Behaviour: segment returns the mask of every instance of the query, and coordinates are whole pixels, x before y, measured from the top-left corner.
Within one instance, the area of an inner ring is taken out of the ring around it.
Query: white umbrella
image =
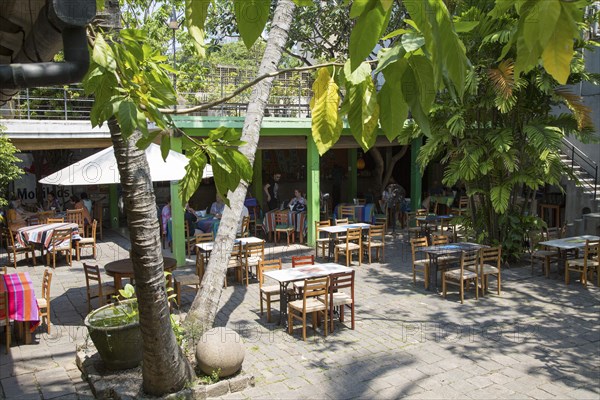
[[[66,186],[95,185],[120,183],[120,177],[114,152],[112,146],[73,164],[42,179],[40,183],[45,184]],[[174,181],[181,180],[185,174],[185,167],[190,160],[184,155],[171,150],[165,162],[162,157],[159,145],[151,144],[145,151],[149,166],[152,181]],[[212,167],[208,163],[203,172],[203,178],[213,177]]]

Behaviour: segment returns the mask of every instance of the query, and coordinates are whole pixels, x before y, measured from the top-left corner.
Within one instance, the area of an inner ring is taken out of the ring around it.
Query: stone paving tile
[[[315,332],[309,327],[307,342],[302,341],[299,328],[291,336],[275,323],[267,324],[266,318],[259,315],[258,286],[255,280],[248,288],[232,285],[223,291],[217,323],[237,330],[247,343],[244,371],[256,375],[256,386],[225,398],[315,398],[315,392],[323,398],[487,398],[599,398],[597,380],[600,363],[600,290],[591,284],[586,290],[576,284],[566,287],[560,277],[531,276],[529,267],[503,269],[503,290],[501,298],[492,292],[477,301],[470,295],[462,306],[454,293],[445,300],[441,296],[423,289],[422,278],[413,286],[410,268],[410,252],[405,237],[400,236],[394,244],[388,236],[385,263],[358,266],[354,263],[356,271],[356,331],[336,321],[335,331],[324,337],[322,327]],[[54,272],[52,287],[52,335],[47,335],[45,325],[37,330],[33,346],[12,345],[9,357],[0,356],[0,386],[7,399],[16,398],[19,394],[41,398],[43,393],[52,396],[54,386],[69,392],[56,398],[91,398],[92,394],[73,363],[76,342],[82,342],[87,332],[81,325],[87,311],[82,264],[74,261],[72,269],[60,264]],[[127,255],[128,242],[108,231],[98,264]],[[282,257],[288,268],[291,255],[315,252],[301,246],[274,248],[268,245],[267,257]],[[27,267],[23,261],[18,269],[30,271],[36,288],[40,287],[43,268]],[[192,302],[193,292],[184,292],[184,308]],[[278,304],[273,304],[274,322],[279,317]],[[118,242],[121,247],[106,242],[110,240]]]

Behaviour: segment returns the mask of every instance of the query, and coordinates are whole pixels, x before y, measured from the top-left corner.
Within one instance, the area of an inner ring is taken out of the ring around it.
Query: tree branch
[[[301,61],[306,65],[308,66],[312,66],[313,64],[305,57],[299,54],[293,52],[287,48],[285,48],[284,51],[289,55],[300,60]]]

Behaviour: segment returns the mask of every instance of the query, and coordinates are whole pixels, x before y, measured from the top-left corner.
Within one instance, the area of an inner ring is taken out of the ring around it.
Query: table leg
[[[428,266],[429,272],[429,279],[428,290],[431,291],[435,291],[437,294],[439,291],[437,285],[438,262],[438,256],[436,255],[430,255],[430,262]],[[434,266],[435,268],[432,267]]]
[[[280,282],[280,307],[279,320],[279,324],[285,328],[287,327],[287,294],[289,282]]]
[[[332,258],[335,246],[334,241],[335,243],[335,238],[334,234],[329,234],[329,243],[328,256],[327,261],[330,262]]]
[[[121,274],[115,273],[114,278],[114,285],[116,289],[116,290],[120,290],[122,287],[122,283],[121,281],[122,279],[120,275]]]

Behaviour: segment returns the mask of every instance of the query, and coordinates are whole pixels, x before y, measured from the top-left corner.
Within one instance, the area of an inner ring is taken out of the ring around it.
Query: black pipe
[[[0,65],[0,88],[5,89],[15,89],[73,83],[81,81],[88,69],[89,65],[89,55],[85,27],[67,27],[62,30],[62,37],[65,61],[61,62],[23,63],[4,65]]]

